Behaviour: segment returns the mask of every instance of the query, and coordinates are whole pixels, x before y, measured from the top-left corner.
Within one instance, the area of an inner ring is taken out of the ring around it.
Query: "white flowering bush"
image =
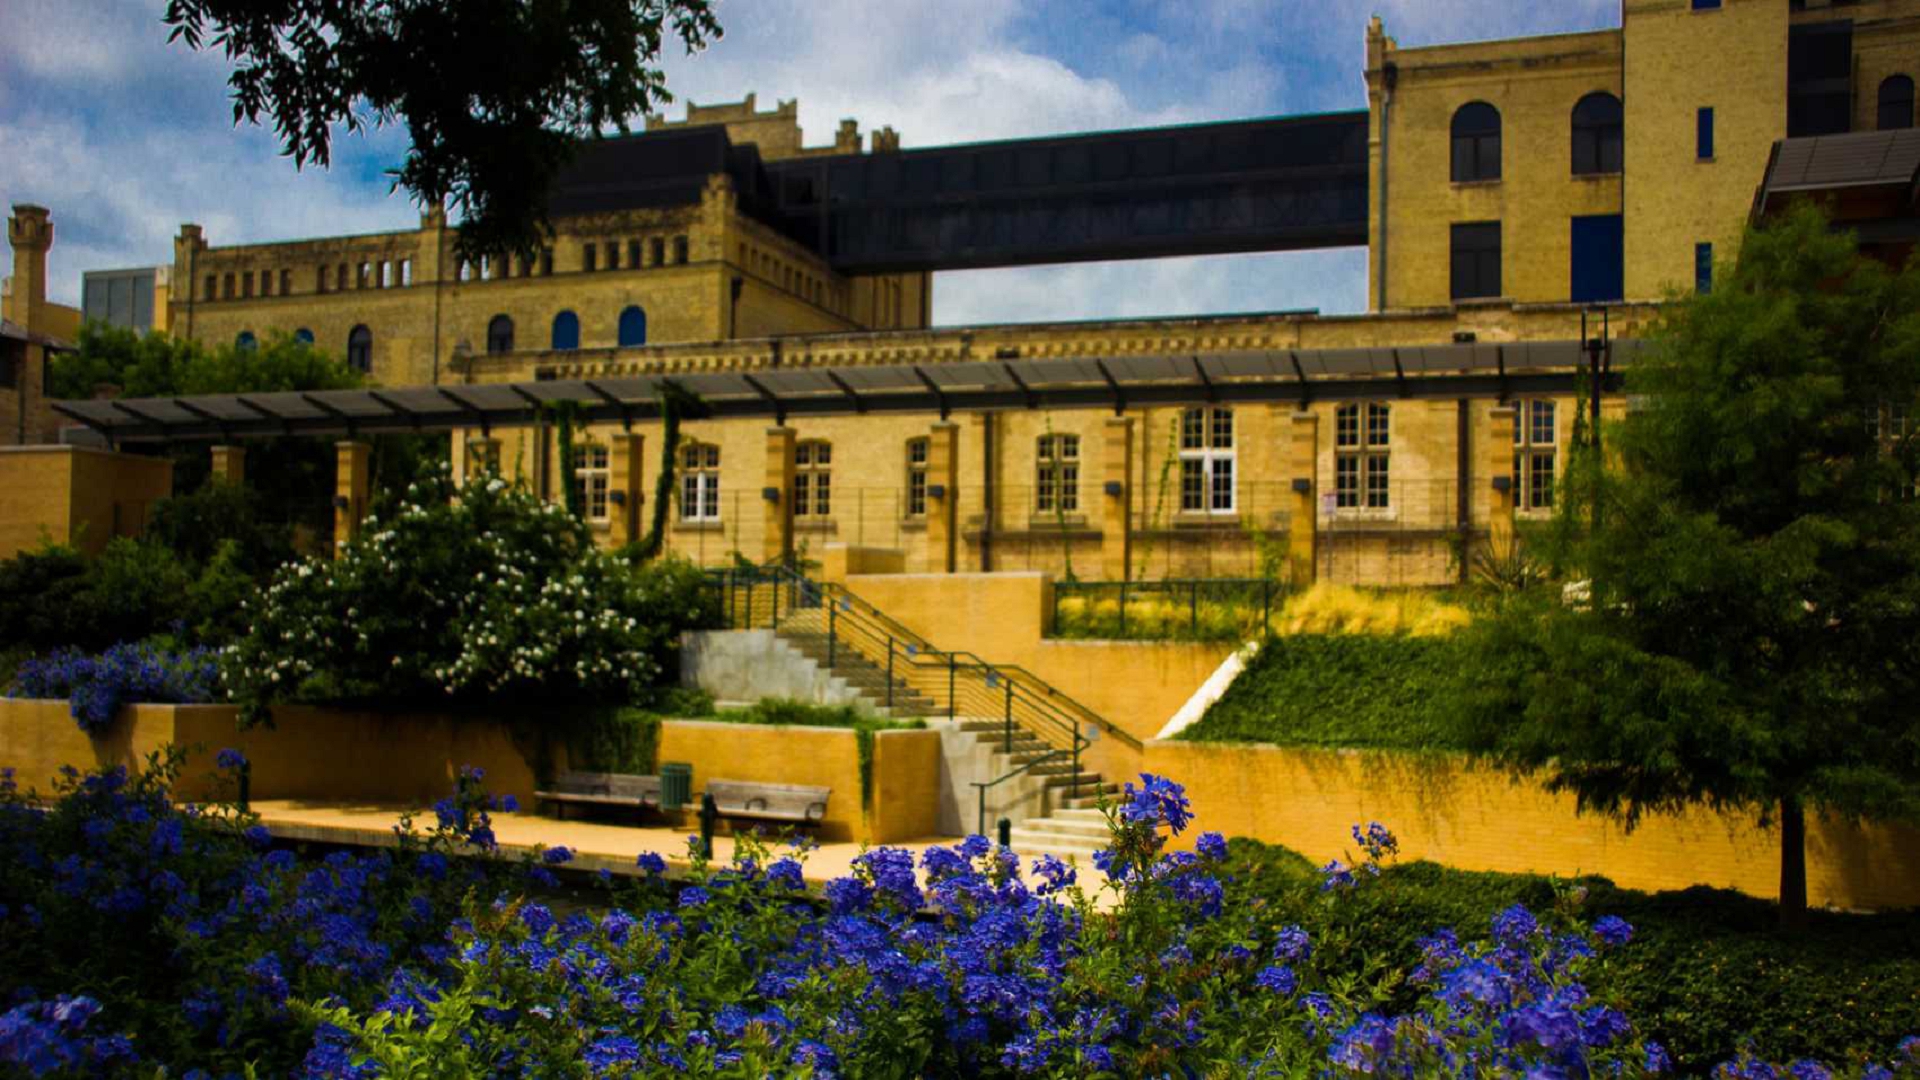
[[[637,566],[597,550],[580,520],[493,475],[457,488],[443,478],[412,485],[396,512],[386,520],[371,519],[338,560],[307,560],[286,565],[248,606],[247,632],[222,654],[222,681],[250,723],[274,703],[332,703],[456,709],[622,703],[641,697],[654,684],[682,628],[711,624],[714,614],[697,569],[680,560]]]

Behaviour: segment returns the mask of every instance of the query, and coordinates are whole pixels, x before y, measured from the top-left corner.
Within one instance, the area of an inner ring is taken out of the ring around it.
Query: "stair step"
[[[1080,808],[1063,806],[1050,814],[1046,820],[1064,823],[1089,824],[1099,827],[1104,832],[1107,827],[1105,816],[1098,810],[1092,807]]]
[[[1021,827],[1035,834],[1043,833],[1068,842],[1096,842],[1103,847],[1111,834],[1105,821],[1084,821],[1063,819],[1055,816],[1039,819],[1028,819]]]
[[[1073,838],[1061,837],[1055,834],[1024,828],[1015,828],[1010,831],[1011,846],[1016,852],[1029,856],[1042,853],[1054,854],[1058,857],[1071,859],[1083,864],[1090,864],[1093,854],[1107,845],[1103,842],[1096,842]]]
[[[1062,774],[1046,775],[1045,783],[1048,788],[1078,788],[1082,794],[1097,789],[1100,779],[1097,774],[1081,773],[1079,774]]]

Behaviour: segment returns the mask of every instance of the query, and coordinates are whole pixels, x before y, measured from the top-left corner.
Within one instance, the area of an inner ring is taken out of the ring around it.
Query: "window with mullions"
[[[1501,178],[1501,118],[1498,110],[1486,102],[1472,102],[1460,107],[1454,115],[1451,123],[1452,157],[1451,178],[1454,183],[1497,180]]]
[[[1623,168],[1623,109],[1620,99],[1607,92],[1594,92],[1583,97],[1576,105],[1572,113],[1572,171],[1574,175],[1619,174]]]
[[[1078,492],[1080,437],[1073,434],[1047,434],[1039,437],[1036,446],[1036,468],[1035,511],[1042,513],[1070,513],[1079,510]]]
[[[1335,506],[1343,510],[1385,510],[1391,508],[1391,407],[1384,403],[1342,404],[1335,411]]]
[[[1518,402],[1514,424],[1513,482],[1516,486],[1516,507],[1521,511],[1549,511],[1553,508],[1557,442],[1557,404],[1549,399]]]
[[[1180,451],[1181,483],[1181,512],[1193,514],[1232,514],[1235,510],[1235,460],[1233,411],[1227,407],[1189,408],[1182,415]]]
[[[1912,128],[1915,123],[1915,84],[1912,77],[1898,73],[1883,80],[1877,91],[1877,130],[1894,130]]]
[[[581,510],[587,520],[597,522],[608,521],[608,496],[610,481],[610,450],[606,445],[588,444],[578,448],[575,461],[574,480]]]
[[[1501,223],[1495,222],[1459,223],[1451,225],[1451,298],[1455,300],[1499,297],[1502,293],[1501,254]]]
[[[1867,431],[1873,436],[1882,455],[1891,457],[1897,455],[1911,431],[1908,409],[1902,405],[1882,405],[1865,409]],[[1910,473],[1894,489],[1894,497],[1901,501],[1913,501],[1920,492],[1920,478]]]
[[[720,450],[718,446],[694,443],[683,447],[680,452],[681,473],[680,500],[680,516],[683,521],[696,522],[717,522],[720,518]]]
[[[927,511],[928,460],[930,441],[926,438],[916,438],[908,441],[906,447],[906,516],[911,517],[923,517]]]
[[[795,450],[794,512],[797,517],[825,517],[831,513],[831,444],[823,440],[797,443]]]

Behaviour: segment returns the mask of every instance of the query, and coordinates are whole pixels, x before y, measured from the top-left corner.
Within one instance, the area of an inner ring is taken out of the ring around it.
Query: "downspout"
[[[994,504],[994,476],[995,413],[983,411],[981,428],[982,434],[982,475],[983,515],[979,543],[981,572],[991,572],[993,568],[992,557],[992,542],[995,519]]]
[[[1459,540],[1459,580],[1462,585],[1469,583],[1472,528],[1472,463],[1471,440],[1471,404],[1469,399],[1463,398],[1457,400],[1457,431],[1456,435],[1457,455],[1457,525]]]
[[[1381,110],[1379,192],[1378,276],[1376,311],[1384,313],[1387,309],[1389,252],[1388,214],[1391,105],[1398,72],[1396,64],[1389,62],[1383,65],[1381,73],[1383,90]]]

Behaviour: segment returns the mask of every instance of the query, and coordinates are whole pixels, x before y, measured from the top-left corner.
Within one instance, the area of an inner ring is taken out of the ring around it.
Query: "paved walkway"
[[[576,853],[568,868],[592,872],[604,868],[616,874],[635,874],[638,854],[654,852],[668,861],[670,876],[688,868],[688,839],[698,834],[695,826],[635,825],[598,821],[564,820],[524,812],[493,814],[493,828],[502,851],[513,856],[545,847],[566,846]],[[360,846],[392,846],[405,808],[399,805],[255,799],[251,807],[276,838]],[[867,846],[851,842],[825,843],[806,855],[804,878],[817,884],[849,874],[853,861]],[[961,838],[934,836],[884,846],[911,849],[917,858],[927,847],[956,844]],[[732,859],[735,840],[723,833],[715,837],[715,863],[724,864]],[[415,828],[423,832],[435,825],[431,809],[414,811]],[[1089,865],[1080,868],[1082,883],[1090,888],[1100,879]]]

